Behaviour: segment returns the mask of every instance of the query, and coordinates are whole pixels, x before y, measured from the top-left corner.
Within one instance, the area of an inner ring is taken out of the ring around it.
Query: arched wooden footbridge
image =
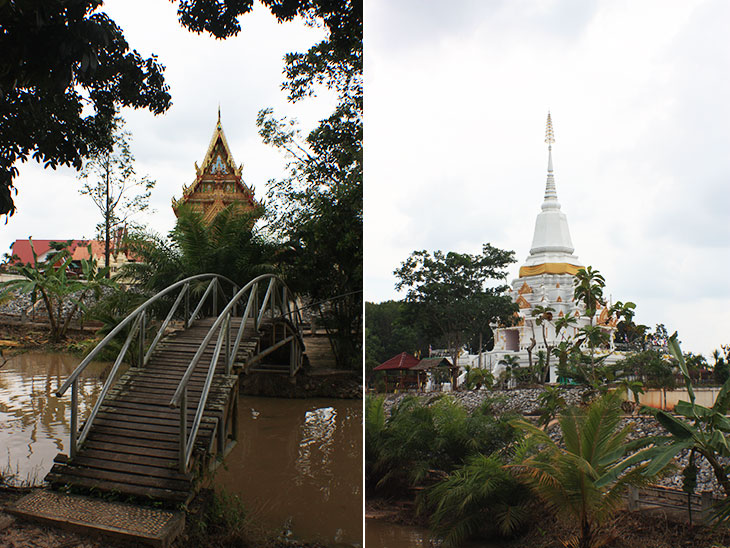
[[[70,455],[60,454],[46,480],[54,487],[72,487],[151,499],[172,504],[185,503],[193,497],[201,474],[230,450],[237,437],[238,374],[256,371],[283,374],[293,378],[302,365],[304,347],[301,334],[301,319],[292,294],[282,280],[273,275],[259,276],[240,289],[231,280],[215,274],[203,274],[177,282],[148,300],[116,326],[80,364],[57,392],[60,397],[70,389],[72,393]],[[122,346],[93,409],[80,409],[77,394],[78,379],[90,362],[104,349]],[[125,360],[132,364],[122,376],[120,371]],[[193,308],[195,292],[202,294]]]

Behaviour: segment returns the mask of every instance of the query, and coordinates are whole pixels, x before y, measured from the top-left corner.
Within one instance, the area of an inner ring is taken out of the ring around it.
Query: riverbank
[[[611,540],[606,546],[612,548],[724,548],[730,545],[730,530],[720,527],[697,525],[690,528],[683,515],[661,510],[619,511],[606,525],[604,529]],[[503,548],[551,548],[562,546],[561,541],[579,531],[570,522],[559,520],[536,504],[531,511],[530,526],[524,534],[511,540],[499,539],[493,541]],[[392,500],[368,497],[366,501],[366,531],[368,526],[367,519],[373,519],[399,526],[416,526],[428,530],[428,519],[424,516],[416,516],[414,500]],[[438,539],[428,539],[428,546],[440,546],[442,542]],[[468,546],[482,546],[481,541],[468,542]]]
[[[0,346],[6,358],[18,353],[33,350],[59,352],[67,351],[70,345],[93,337],[97,327],[87,326],[83,328],[70,328],[65,339],[59,342],[52,342],[49,338],[48,325],[38,322],[19,322],[0,320]]]

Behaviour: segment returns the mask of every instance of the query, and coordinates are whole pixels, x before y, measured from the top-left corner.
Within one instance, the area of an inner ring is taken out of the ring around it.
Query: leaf
[[[718,413],[711,409],[698,404],[694,404],[684,401],[679,401],[675,407],[675,412],[689,418],[696,418],[708,420]]]
[[[660,472],[672,459],[682,451],[695,445],[693,440],[688,439],[682,442],[674,443],[665,447],[657,448],[656,454],[653,454],[649,464],[644,471],[643,475],[650,477],[654,476]]]
[[[668,345],[670,352],[678,362],[679,366],[685,380],[685,384],[690,398],[690,401],[693,405],[695,401],[695,396],[690,376],[686,364],[685,360],[677,340],[677,331],[669,338]]]
[[[696,439],[698,438],[698,431],[683,421],[664,411],[658,411],[655,415],[659,423],[673,435],[682,440],[691,438]]]

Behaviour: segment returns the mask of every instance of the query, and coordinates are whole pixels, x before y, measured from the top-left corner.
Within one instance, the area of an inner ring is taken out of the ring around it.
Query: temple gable
[[[201,165],[195,164],[196,177],[191,184],[183,186],[183,193],[180,199],[172,198],[172,207],[177,217],[180,205],[185,205],[202,214],[205,222],[210,223],[221,210],[235,203],[236,211],[242,213],[254,210],[259,206],[254,197],[253,189],[247,186],[242,177],[242,171],[243,165],[236,166],[221,124],[219,111],[218,120],[206,153]]]

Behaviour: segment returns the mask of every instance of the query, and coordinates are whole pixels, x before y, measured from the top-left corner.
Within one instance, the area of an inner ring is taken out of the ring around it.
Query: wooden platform
[[[169,403],[187,367],[214,322],[212,318],[197,321],[191,328],[169,335],[159,344],[146,367],[129,369],[109,394],[99,412],[84,443],[73,460],[60,453],[46,479],[54,488],[69,486],[90,490],[163,501],[172,505],[188,502],[196,492],[196,472],[206,465],[215,445],[217,427],[237,395],[239,377],[225,375],[223,354],[219,359],[196,442],[192,473],[182,474],[178,466],[180,410],[170,408]],[[212,358],[216,339],[215,335],[208,345],[194,372],[188,387],[187,422],[190,429],[200,398],[207,371]],[[238,360],[244,361],[255,352],[260,334],[254,331],[252,321],[245,329]],[[233,338],[241,323],[232,320]]]

